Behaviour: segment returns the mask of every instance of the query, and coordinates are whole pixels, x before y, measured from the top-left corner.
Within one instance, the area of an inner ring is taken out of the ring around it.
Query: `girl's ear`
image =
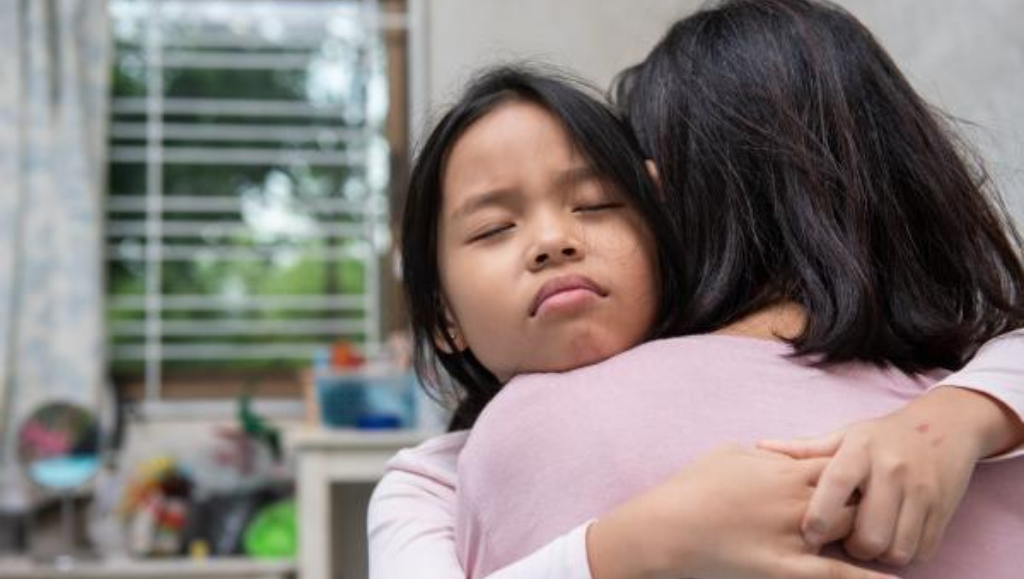
[[[454,319],[447,305],[442,305],[445,322],[443,328],[439,328],[434,337],[435,346],[441,351],[447,354],[452,354],[464,351],[467,347],[463,338],[462,333]]]
[[[653,160],[647,159],[645,162],[645,166],[649,175],[658,187],[661,188],[662,185],[659,172],[657,167]]]

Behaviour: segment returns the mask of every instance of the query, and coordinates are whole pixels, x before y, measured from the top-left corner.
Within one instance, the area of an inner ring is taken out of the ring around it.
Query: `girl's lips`
[[[592,293],[604,298],[609,292],[589,278],[581,275],[566,275],[553,278],[544,283],[536,294],[529,310],[530,317],[536,316],[542,305],[549,299],[557,295],[568,292],[583,291]]]

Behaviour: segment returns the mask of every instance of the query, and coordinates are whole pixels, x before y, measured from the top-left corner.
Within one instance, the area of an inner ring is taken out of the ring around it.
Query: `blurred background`
[[[412,375],[394,251],[396,207],[418,139],[472,72],[489,63],[525,58],[563,66],[605,89],[619,70],[640,60],[672,22],[703,4],[687,0],[27,0],[0,4],[0,184],[0,484],[0,577],[49,577],[59,568],[80,576],[117,577],[365,577],[365,502],[389,455],[445,428],[443,402],[424,397]],[[873,31],[928,100],[964,121],[963,131],[985,158],[1012,215],[1024,224],[1024,36],[1024,4],[1013,0],[849,0],[841,2]]]

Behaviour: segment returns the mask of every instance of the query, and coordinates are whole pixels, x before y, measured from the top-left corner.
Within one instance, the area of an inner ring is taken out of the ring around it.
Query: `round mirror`
[[[79,544],[74,501],[75,491],[91,480],[98,472],[100,464],[98,423],[91,412],[80,406],[64,402],[50,402],[39,407],[24,419],[18,432],[17,442],[19,459],[29,479],[36,485],[60,496],[62,539],[57,552],[37,552],[37,559],[50,560],[60,569],[69,570],[79,560],[91,558],[91,552],[78,548]]]
[[[99,467],[99,432],[97,422],[92,414],[83,407],[63,402],[52,402],[39,407],[24,420],[18,434],[18,456],[25,468],[29,479],[35,484],[49,490],[68,492],[82,486],[95,475]]]

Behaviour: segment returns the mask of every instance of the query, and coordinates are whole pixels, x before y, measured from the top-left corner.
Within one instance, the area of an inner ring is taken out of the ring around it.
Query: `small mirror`
[[[61,503],[62,542],[57,553],[37,553],[42,559],[51,560],[60,568],[71,568],[77,560],[92,558],[91,554],[78,548],[74,503],[76,491],[91,480],[98,472],[100,464],[98,423],[91,412],[80,406],[63,402],[51,402],[41,406],[24,419],[18,432],[18,457],[30,481],[42,489],[58,495]]]
[[[20,461],[26,469],[29,479],[35,484],[45,489],[61,492],[70,492],[80,487],[92,479],[99,467],[98,429],[96,420],[89,411],[79,406],[61,402],[56,402],[43,405],[30,414],[21,425],[18,436],[18,449]]]

